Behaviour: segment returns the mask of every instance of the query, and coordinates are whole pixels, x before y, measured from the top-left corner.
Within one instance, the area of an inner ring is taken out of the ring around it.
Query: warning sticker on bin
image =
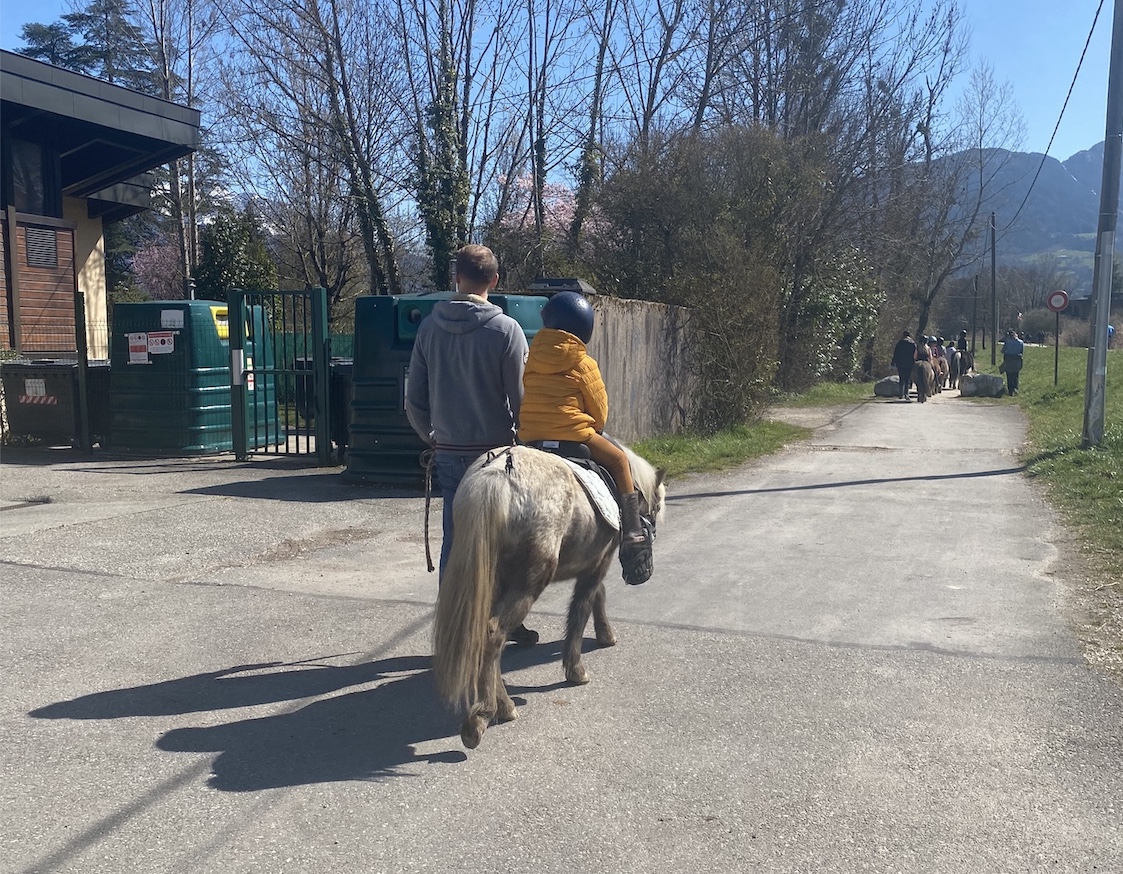
[[[160,332],[149,332],[147,335],[147,350],[149,354],[168,354],[174,352],[174,345],[175,331],[162,331]]]
[[[139,333],[128,333],[129,360],[129,364],[149,364],[148,348],[148,334],[141,332]]]

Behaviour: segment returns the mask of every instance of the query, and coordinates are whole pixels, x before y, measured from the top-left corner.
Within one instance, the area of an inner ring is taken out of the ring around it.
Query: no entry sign
[[[1059,313],[1066,309],[1069,301],[1068,293],[1063,290],[1057,290],[1048,294],[1046,300],[1047,307],[1055,313]]]

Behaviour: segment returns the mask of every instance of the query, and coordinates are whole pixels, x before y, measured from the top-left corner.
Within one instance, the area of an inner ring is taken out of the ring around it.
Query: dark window
[[[44,149],[42,145],[26,140],[12,139],[12,169],[14,205],[17,211],[37,215],[48,215],[45,173]]]

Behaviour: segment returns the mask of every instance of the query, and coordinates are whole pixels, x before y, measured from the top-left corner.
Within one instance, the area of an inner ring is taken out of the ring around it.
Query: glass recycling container
[[[215,454],[233,449],[231,401],[231,364],[227,304],[204,300],[119,303],[113,306],[110,369],[110,418],[108,444],[113,449],[168,455]],[[258,352],[267,357],[272,354],[272,346],[265,334],[271,327],[261,307],[252,307],[248,315],[246,353],[248,370]],[[269,430],[274,441],[280,433],[276,391],[263,391],[264,386],[247,385],[249,416],[278,424]]]

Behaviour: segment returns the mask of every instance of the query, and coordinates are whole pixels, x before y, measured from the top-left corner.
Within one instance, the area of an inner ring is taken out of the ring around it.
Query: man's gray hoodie
[[[522,376],[529,348],[521,326],[497,306],[474,294],[439,302],[419,326],[409,367],[406,394],[406,413],[413,428],[422,438],[443,450],[475,454],[497,446],[510,445],[514,441],[522,395]]]

